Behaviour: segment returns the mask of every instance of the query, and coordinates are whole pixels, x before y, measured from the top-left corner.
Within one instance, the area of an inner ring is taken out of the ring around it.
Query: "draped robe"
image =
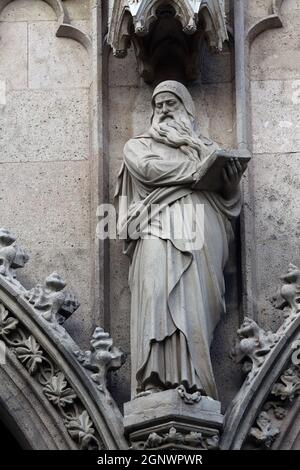
[[[241,204],[239,192],[232,200],[226,200],[216,193],[193,190],[203,155],[197,163],[188,158],[181,150],[155,141],[149,134],[129,140],[124,149],[124,160],[119,176],[116,197],[126,196],[127,204],[121,201],[119,205],[119,229],[122,237],[132,222],[141,229],[145,221],[151,224],[151,238],[145,238],[139,233],[131,232],[125,243],[125,253],[130,255],[129,285],[131,292],[131,329],[132,397],[144,390],[147,383],[157,383],[163,388],[172,388],[182,384],[191,392],[197,390],[213,398],[218,398],[210,356],[210,346],[215,328],[225,310],[224,296],[225,292],[223,272],[228,256],[228,244],[233,235],[230,219],[239,215]],[[204,243],[200,249],[195,249],[175,236],[176,224],[185,225],[186,233],[192,233],[185,215],[187,205],[204,204],[204,226],[196,224]],[[154,210],[149,217],[149,207],[153,204],[159,205],[160,216]],[[207,154],[213,151],[207,142]]]

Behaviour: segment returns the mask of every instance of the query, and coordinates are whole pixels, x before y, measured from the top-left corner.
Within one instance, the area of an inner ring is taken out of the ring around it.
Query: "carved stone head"
[[[153,115],[155,114],[156,104],[157,99],[158,95],[165,94],[171,94],[177,98],[183,106],[186,112],[189,116],[191,121],[195,121],[195,106],[192,98],[188,90],[182,83],[172,80],[168,80],[159,84],[155,89],[152,96]]]

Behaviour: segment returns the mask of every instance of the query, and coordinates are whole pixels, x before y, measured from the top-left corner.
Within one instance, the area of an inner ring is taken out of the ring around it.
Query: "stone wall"
[[[300,117],[299,113],[300,93],[300,53],[299,46],[300,0],[284,0],[281,11],[283,27],[279,29],[266,31],[257,37],[252,45],[250,70],[251,78],[252,119],[253,137],[253,165],[255,200],[255,222],[256,238],[259,320],[271,329],[278,327],[278,313],[271,308],[270,299],[275,293],[280,275],[285,273],[290,262],[300,265],[300,247],[299,243],[300,227],[299,189],[300,139]],[[251,1],[250,12],[252,22],[265,16],[270,10],[271,1]]]
[[[0,197],[1,202],[0,225],[9,228],[17,235],[19,242],[30,252],[31,260],[20,276],[25,285],[31,286],[41,281],[53,271],[59,272],[66,280],[70,289],[80,300],[81,308],[68,323],[68,329],[80,343],[89,335],[91,326],[91,269],[90,196],[89,107],[89,55],[82,45],[70,39],[56,37],[57,19],[53,10],[46,2],[34,0],[16,0],[6,6],[0,17],[0,81],[5,99],[0,105],[0,168],[1,174]],[[64,3],[74,24],[87,32],[89,28],[89,1],[67,0]]]

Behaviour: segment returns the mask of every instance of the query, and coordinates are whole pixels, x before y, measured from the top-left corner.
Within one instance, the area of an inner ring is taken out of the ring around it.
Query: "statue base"
[[[221,412],[221,403],[208,397],[202,396],[197,393],[187,394],[182,386],[177,389],[172,389],[137,398],[124,404],[124,421],[125,435],[129,440],[133,449],[141,450],[148,449],[171,449],[200,450],[217,449],[219,445],[219,436],[223,426],[223,416]]]

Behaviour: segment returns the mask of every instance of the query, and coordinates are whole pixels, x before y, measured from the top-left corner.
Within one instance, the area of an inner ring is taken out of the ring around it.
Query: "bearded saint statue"
[[[130,256],[129,284],[131,292],[131,324],[132,398],[184,385],[189,394],[198,391],[217,400],[217,391],[210,356],[210,347],[214,330],[225,310],[225,289],[223,272],[228,256],[228,247],[233,234],[230,220],[239,215],[241,207],[239,184],[244,169],[239,161],[231,160],[223,170],[223,187],[221,193],[195,190],[200,175],[203,161],[218,149],[218,145],[204,137],[199,136],[192,97],[185,86],[175,81],[166,81],[159,84],[154,91],[152,101],[153,114],[150,129],[145,133],[128,141],[124,149],[124,159],[119,177],[116,195],[119,202],[119,232],[125,240],[125,253]],[[175,233],[178,227],[184,227],[186,233],[190,233],[192,228],[186,213],[189,207],[204,206],[204,224],[196,223],[196,230],[202,231],[203,242],[200,247],[195,247],[178,238]],[[152,236],[144,236],[143,227],[147,221],[147,234]],[[149,211],[152,204],[160,210]],[[136,230],[128,230],[132,222]]]

